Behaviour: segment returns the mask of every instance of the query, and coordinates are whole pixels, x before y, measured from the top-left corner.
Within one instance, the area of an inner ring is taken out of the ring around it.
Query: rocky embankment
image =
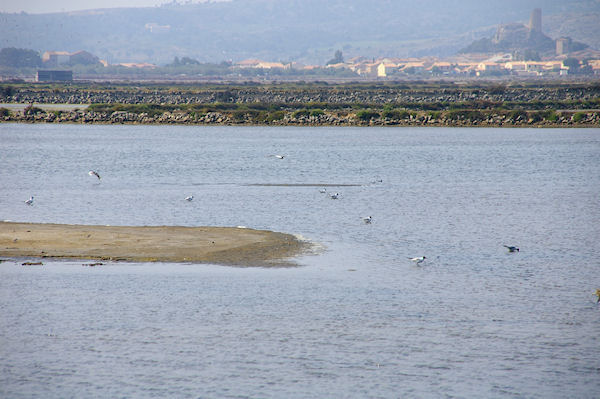
[[[27,115],[22,112],[17,112],[0,118],[4,122],[47,123],[122,124],[169,124],[192,125],[265,125],[284,126],[288,125],[311,126],[450,126],[508,126],[571,127],[600,127],[600,112],[573,112],[565,111],[552,114],[550,118],[544,118],[537,113],[480,113],[475,117],[451,113],[411,112],[405,116],[385,117],[378,114],[364,117],[359,113],[349,114],[324,112],[318,115],[309,115],[295,116],[290,112],[286,113],[279,119],[257,121],[251,114],[243,115],[221,112],[210,112],[203,114],[180,112],[167,112],[152,116],[145,113],[138,113],[119,111],[108,113],[80,110],[65,112],[39,112]]]
[[[179,104],[237,103],[301,103],[360,104],[421,103],[456,103],[468,101],[474,101],[498,103],[515,102],[541,102],[592,101],[600,98],[600,85],[583,84],[581,85],[563,85],[551,87],[510,87],[498,85],[489,85],[466,87],[434,87],[427,85],[406,86],[402,85],[386,86],[368,85],[346,86],[326,85],[315,87],[310,85],[285,87],[270,86],[231,87],[227,86],[205,87],[191,87],[187,88],[162,86],[152,87],[124,86],[111,86],[102,89],[95,86],[83,87],[64,86],[59,88],[28,86],[24,87],[15,87],[12,92],[0,93],[0,102],[8,103],[77,104]]]
[[[443,87],[427,84],[407,86],[399,85],[357,85],[233,86],[140,86],[128,85],[99,87],[95,85],[29,85],[4,87],[0,91],[0,102],[9,103],[32,104],[23,110],[0,109],[0,122],[132,124],[232,125],[381,126],[555,126],[600,127],[600,84],[576,84],[541,87],[485,85],[464,87]],[[35,104],[91,104],[85,109],[46,110]]]

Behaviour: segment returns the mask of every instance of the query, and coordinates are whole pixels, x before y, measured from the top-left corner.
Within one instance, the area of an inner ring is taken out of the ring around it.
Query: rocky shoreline
[[[132,124],[227,125],[319,126],[411,126],[600,127],[600,83],[547,84],[543,86],[481,84],[465,86],[424,83],[407,85],[365,84],[244,85],[182,86],[152,85],[99,85],[90,83],[74,85],[41,85],[29,84],[1,87],[0,102],[11,104],[30,104],[26,109],[14,110],[0,107],[0,122],[39,123]],[[44,109],[39,104],[71,104],[68,109]],[[79,110],[73,104],[83,104]]]
[[[299,126],[433,126],[462,127],[466,126],[499,127],[600,127],[600,111],[582,112],[564,111],[553,113],[547,118],[536,112],[503,113],[487,112],[479,112],[475,115],[445,112],[434,113],[430,112],[412,112],[396,117],[370,116],[366,118],[359,113],[348,114],[344,113],[325,112],[314,115],[294,116],[294,112],[284,112],[280,119],[257,121],[251,113],[241,115],[227,112],[208,112],[204,114],[185,112],[165,112],[155,115],[122,111],[115,111],[110,113],[81,110],[71,111],[38,112],[31,114],[20,112],[14,112],[9,115],[0,117],[0,122],[33,123],[115,124],[174,125],[244,125]]]
[[[544,86],[509,86],[496,83],[469,85],[397,84],[393,85],[377,84],[352,84],[330,85],[322,84],[290,85],[252,85],[246,87],[242,85],[186,86],[151,85],[142,86],[133,84],[99,86],[94,84],[53,86],[40,86],[32,85],[14,86],[11,90],[0,92],[0,102],[10,103],[79,104],[115,103],[126,104],[205,104],[218,102],[247,104],[256,103],[284,103],[288,104],[315,103],[345,104],[354,103],[364,104],[415,103],[458,103],[466,101],[478,101],[498,103],[517,102],[542,102],[593,101],[600,98],[600,83],[562,84],[548,84]]]

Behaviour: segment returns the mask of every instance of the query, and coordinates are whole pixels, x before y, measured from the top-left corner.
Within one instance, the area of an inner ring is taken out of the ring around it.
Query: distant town
[[[419,58],[388,58],[368,59],[363,56],[324,65],[305,65],[295,62],[284,63],[254,59],[249,59],[238,62],[225,62],[218,64],[202,64],[193,61],[177,65],[177,58],[173,65],[159,66],[148,63],[121,63],[111,65],[100,59],[90,64],[86,61],[98,58],[85,51],[72,53],[51,51],[43,54],[41,68],[35,72],[35,76],[24,76],[20,73],[3,74],[2,79],[21,78],[25,80],[48,81],[70,81],[74,79],[91,79],[111,76],[126,76],[136,75],[149,78],[163,75],[182,78],[206,77],[269,78],[276,79],[322,77],[381,79],[389,79],[459,77],[555,77],[571,75],[588,76],[600,76],[600,59],[579,59],[565,56],[536,61],[532,60],[517,60],[512,53],[497,54],[490,57],[483,55],[473,55],[441,60],[433,57]]]
[[[531,14],[529,25],[515,23],[500,25],[493,37],[480,39],[451,57],[407,57],[403,58],[354,56],[346,60],[341,50],[335,51],[330,60],[323,65],[308,65],[293,61],[246,59],[238,61],[227,60],[216,63],[202,63],[189,56],[175,56],[171,63],[161,65],[145,62],[121,62],[112,64],[87,51],[46,51],[41,54],[31,49],[3,48],[0,52],[0,80],[9,80],[66,82],[76,80],[138,79],[143,80],[163,79],[170,80],[232,80],[237,81],[310,80],[419,80],[431,78],[526,78],[575,76],[593,78],[600,75],[600,52],[589,48],[586,44],[575,41],[568,37],[550,38],[542,32],[542,9],[534,9]],[[147,23],[146,29],[157,30],[167,27]]]

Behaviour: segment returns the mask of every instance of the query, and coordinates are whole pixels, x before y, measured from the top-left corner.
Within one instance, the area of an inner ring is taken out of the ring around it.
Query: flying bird
[[[91,170],[87,173],[91,176],[94,176],[98,178],[99,181],[101,179],[100,175],[95,171]]]
[[[514,246],[510,246],[504,245],[504,247],[508,249],[508,252],[518,252],[520,251],[518,247]]]
[[[424,256],[420,256],[422,257],[407,258],[414,262],[418,265],[419,265],[427,258]]]
[[[28,200],[24,201],[27,205],[32,206],[34,201],[34,197],[32,196],[30,196],[30,198]]]

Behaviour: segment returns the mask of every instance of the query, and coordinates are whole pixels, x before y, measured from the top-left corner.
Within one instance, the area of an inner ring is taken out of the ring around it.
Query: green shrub
[[[514,121],[515,121],[520,118],[522,120],[527,120],[528,118],[527,112],[522,110],[514,110],[509,113],[509,118]]]
[[[356,116],[361,120],[366,121],[380,117],[380,115],[378,112],[371,110],[362,110],[357,112]]]
[[[267,122],[272,122],[274,121],[283,119],[285,115],[285,112],[283,111],[272,111],[274,112],[269,112],[266,119]]]
[[[586,114],[582,112],[578,112],[573,115],[573,121],[576,122],[581,122],[586,116]]]
[[[253,121],[256,123],[266,123],[268,120],[269,112],[267,111],[254,111],[252,114]]]
[[[248,112],[244,111],[237,110],[232,113],[232,116],[235,121],[241,122],[245,120],[246,118],[247,113]]]
[[[9,109],[5,108],[0,108],[0,117],[5,117],[10,116],[11,113]]]
[[[552,122],[556,122],[558,120],[558,116],[556,112],[553,110],[544,110],[546,111],[541,111],[537,113],[541,118],[541,119]]]
[[[413,114],[405,110],[394,109],[392,110],[384,110],[381,115],[385,118],[397,120],[400,119],[407,119]]]
[[[317,117],[324,115],[324,111],[320,109],[311,109],[310,112],[310,116]]]
[[[306,109],[302,109],[296,111],[292,113],[293,118],[306,117],[310,116],[310,111]]]

